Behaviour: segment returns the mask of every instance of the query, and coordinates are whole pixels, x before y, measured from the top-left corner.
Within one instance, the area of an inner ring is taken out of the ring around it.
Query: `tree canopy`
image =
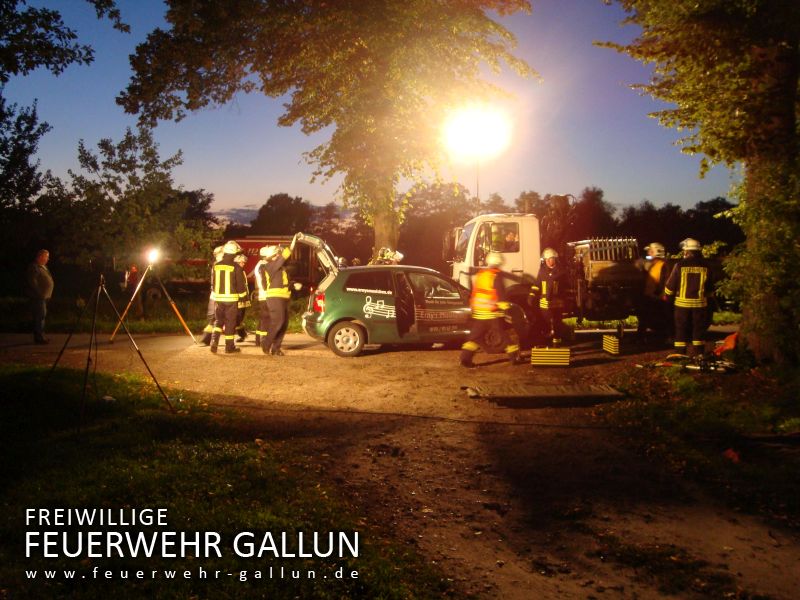
[[[405,204],[395,188],[401,179],[412,179],[441,160],[438,131],[445,109],[466,99],[496,94],[500,91],[483,77],[482,66],[498,71],[504,64],[526,76],[533,71],[511,53],[516,41],[511,33],[487,15],[490,10],[502,15],[530,8],[528,0],[381,0],[367,3],[362,0],[287,2],[279,0],[168,0],[167,21],[171,28],[152,32],[131,59],[135,75],[117,101],[129,112],[136,113],[151,124],[158,119],[182,119],[188,111],[229,101],[238,92],[259,92],[272,97],[287,97],[280,125],[300,125],[305,134],[331,128],[331,138],[305,155],[315,167],[314,177],[344,176],[340,192],[346,204],[356,206],[375,227],[375,246],[395,246]]]
[[[39,67],[43,67],[57,75],[72,63],[87,64],[94,60],[94,52],[90,45],[77,43],[77,34],[64,23],[59,11],[48,8],[39,8],[27,6],[25,0],[0,0],[0,84],[6,83],[11,76],[27,74]],[[128,32],[130,27],[122,22],[115,0],[85,0],[94,7],[98,18],[109,18],[117,30]]]

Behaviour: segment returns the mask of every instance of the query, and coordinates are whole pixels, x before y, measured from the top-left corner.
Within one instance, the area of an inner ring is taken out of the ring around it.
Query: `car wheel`
[[[328,345],[333,352],[339,356],[346,357],[351,357],[358,356],[363,349],[366,339],[366,334],[363,327],[352,322],[347,321],[336,324],[330,331],[328,337]]]

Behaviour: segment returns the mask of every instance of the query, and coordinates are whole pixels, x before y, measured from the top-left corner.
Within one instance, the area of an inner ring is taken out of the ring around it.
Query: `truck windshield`
[[[465,261],[468,244],[473,230],[475,226],[475,223],[469,223],[462,231],[455,248],[454,258],[455,262],[461,262]]]

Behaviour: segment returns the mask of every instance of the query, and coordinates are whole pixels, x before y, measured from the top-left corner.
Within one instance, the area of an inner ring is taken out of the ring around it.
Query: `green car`
[[[340,267],[335,256],[325,242],[313,236],[303,234],[298,240],[316,248],[319,261],[326,271],[326,275],[310,296],[308,307],[302,318],[302,327],[307,334],[325,343],[339,356],[348,357],[358,356],[367,344],[461,344],[468,333],[470,311],[468,290],[452,280],[431,269],[416,266],[398,265],[375,265],[352,267]]]

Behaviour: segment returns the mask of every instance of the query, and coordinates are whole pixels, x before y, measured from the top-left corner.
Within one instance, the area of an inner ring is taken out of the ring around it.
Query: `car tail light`
[[[325,304],[325,292],[317,292],[314,296],[313,300],[312,307],[313,312],[322,313],[324,312]]]

